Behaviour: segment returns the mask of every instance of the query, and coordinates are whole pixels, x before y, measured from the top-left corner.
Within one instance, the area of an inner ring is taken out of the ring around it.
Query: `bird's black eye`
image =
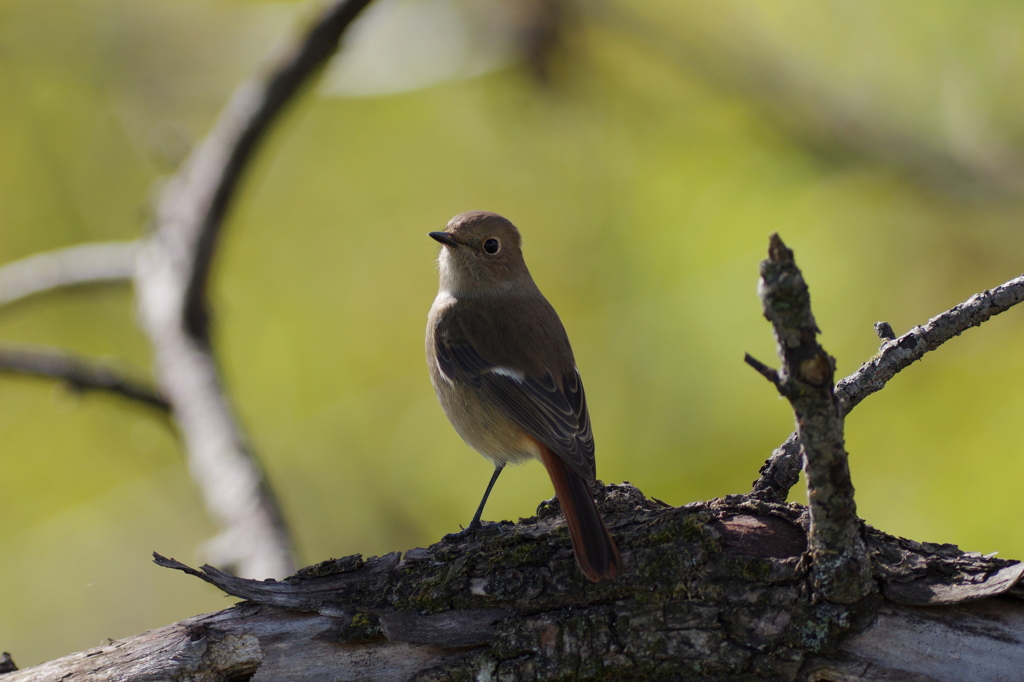
[[[500,243],[498,239],[494,238],[490,238],[485,241],[483,245],[484,251],[488,254],[493,255],[497,253],[500,249]]]

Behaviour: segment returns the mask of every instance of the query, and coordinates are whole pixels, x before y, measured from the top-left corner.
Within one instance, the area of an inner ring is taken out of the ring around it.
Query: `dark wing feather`
[[[467,339],[445,334],[436,334],[435,341],[437,362],[442,372],[453,380],[470,386],[484,399],[493,404],[529,434],[558,454],[572,470],[591,483],[595,479],[594,444],[582,381],[574,367],[561,378],[561,388],[550,372],[540,376],[525,376],[523,382],[494,370],[503,366],[485,359]]]

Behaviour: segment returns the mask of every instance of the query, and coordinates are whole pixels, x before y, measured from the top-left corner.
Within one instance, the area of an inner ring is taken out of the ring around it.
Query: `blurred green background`
[[[258,157],[230,218],[214,278],[215,338],[230,389],[295,531],[303,564],[353,553],[372,555],[426,545],[468,522],[492,468],[452,431],[435,400],[423,361],[424,318],[436,291],[436,244],[425,236],[459,212],[477,208],[501,212],[520,226],[533,277],[563,317],[586,383],[597,443],[599,478],[633,483],[672,505],[747,491],[762,462],[792,429],[791,411],[766,382],[741,361],[745,351],[774,364],[774,347],[756,295],[757,267],[774,230],[794,249],[811,289],[823,341],[846,376],[877,349],[872,323],[887,319],[898,333],[1022,271],[1024,8],[1018,2],[719,2],[581,3],[554,15],[546,3],[409,0],[383,3],[359,26],[338,64],[288,112]],[[310,4],[201,0],[0,0],[0,263],[69,244],[139,236],[158,184],[205,133],[232,90],[313,15]],[[0,644],[22,667],[233,603],[203,583],[150,564],[152,550],[195,565],[214,530],[186,473],[180,448],[169,426],[145,409],[103,396],[76,397],[51,382],[0,377]],[[872,525],[895,534],[1024,559],[1017,521],[1023,514],[1024,313],[1015,309],[929,355],[852,413],[846,432],[860,512]],[[0,309],[0,341],[58,346],[145,373],[151,364],[147,342],[134,323],[131,291],[115,287],[52,294]],[[541,466],[507,471],[488,505],[490,519],[527,517],[552,491]]]

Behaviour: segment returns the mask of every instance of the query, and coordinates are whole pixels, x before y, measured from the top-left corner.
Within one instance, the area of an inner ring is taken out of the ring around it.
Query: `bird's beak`
[[[455,240],[452,236],[445,232],[437,231],[439,232],[430,232],[429,236],[435,240],[447,246],[455,247],[460,246],[459,242]]]

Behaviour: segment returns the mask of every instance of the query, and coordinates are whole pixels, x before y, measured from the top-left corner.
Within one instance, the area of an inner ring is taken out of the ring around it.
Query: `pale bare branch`
[[[342,34],[370,0],[346,0],[331,3],[306,33],[267,72],[238,89],[207,137],[197,146],[180,171],[167,185],[157,206],[155,230],[143,243],[136,277],[139,316],[155,350],[156,371],[186,445],[190,469],[207,506],[222,531],[207,547],[210,559],[250,577],[283,577],[294,569],[291,542],[282,513],[259,464],[241,429],[224,389],[209,339],[206,286],[223,220],[245,170],[259,144],[286,105],[317,72],[335,51]]]
[[[34,255],[0,266],[0,306],[63,287],[114,284],[130,284],[134,274],[137,246],[136,242],[103,242],[78,245]]]

